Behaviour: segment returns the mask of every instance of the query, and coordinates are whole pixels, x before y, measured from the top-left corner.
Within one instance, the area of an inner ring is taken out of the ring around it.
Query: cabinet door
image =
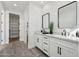
[[[36,44],[35,44],[38,48],[42,50],[42,40],[43,40],[41,35],[37,35],[36,38]]]
[[[77,55],[77,50],[72,49],[64,46],[61,46],[61,53],[62,57],[76,57]]]
[[[58,53],[60,53],[59,48],[60,48],[59,44],[58,44],[54,42],[51,43],[53,43],[50,47],[50,56],[53,57],[59,57],[62,56]]]
[[[66,41],[62,40],[61,43],[62,41],[61,48],[61,53],[63,57],[71,57],[78,56],[78,44],[76,42]]]
[[[50,56],[53,57],[59,57],[62,56],[58,53],[60,53],[59,48],[60,48],[61,40],[56,38],[51,38],[50,41]]]
[[[36,46],[39,47],[39,37],[37,37],[36,40]]]

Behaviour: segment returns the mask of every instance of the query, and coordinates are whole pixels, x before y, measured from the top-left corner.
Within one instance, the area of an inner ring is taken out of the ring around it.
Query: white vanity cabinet
[[[43,50],[43,45],[42,47],[43,43],[43,39],[42,35],[37,35],[36,33],[36,37],[35,44],[39,49]]]
[[[37,47],[42,51],[49,56],[50,52],[49,50],[50,48],[49,41],[50,41],[49,37],[46,36],[41,34],[36,34],[36,38],[35,43],[36,47]]]
[[[58,37],[60,36],[53,36],[55,35],[51,36],[48,36],[44,34],[36,34],[36,38],[35,36],[36,40],[35,41],[36,45],[35,43],[36,47],[37,47],[46,54],[51,57],[75,57],[79,56],[79,43],[77,41],[73,41],[69,39],[61,37],[62,36]]]
[[[78,44],[76,43],[65,41],[62,39],[62,40],[58,38],[51,38],[50,41],[50,56],[53,57],[72,57],[76,56],[74,57],[78,56],[78,47],[77,49],[78,45],[77,47]]]

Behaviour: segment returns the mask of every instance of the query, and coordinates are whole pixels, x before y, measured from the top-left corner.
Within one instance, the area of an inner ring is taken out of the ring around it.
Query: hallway
[[[3,49],[4,48],[5,49],[0,50],[0,57],[46,57],[41,51],[35,48],[29,49],[27,48],[26,44],[23,43],[25,42],[16,41],[11,42],[9,45],[4,45]]]

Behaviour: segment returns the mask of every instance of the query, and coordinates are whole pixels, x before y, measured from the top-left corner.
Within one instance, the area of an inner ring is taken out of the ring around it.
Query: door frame
[[[20,23],[21,17],[21,13],[14,12],[12,11],[6,11],[6,39],[5,44],[9,44],[9,14],[11,13],[17,15],[19,15],[19,41],[21,41],[20,36]]]

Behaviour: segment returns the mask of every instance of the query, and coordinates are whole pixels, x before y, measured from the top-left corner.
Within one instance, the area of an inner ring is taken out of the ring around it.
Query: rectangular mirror
[[[48,29],[49,28],[50,20],[50,15],[51,14],[47,13],[43,15],[42,16],[42,28],[44,29]]]
[[[58,28],[76,28],[77,24],[77,2],[75,1],[72,2],[63,6],[59,8],[58,9]]]

